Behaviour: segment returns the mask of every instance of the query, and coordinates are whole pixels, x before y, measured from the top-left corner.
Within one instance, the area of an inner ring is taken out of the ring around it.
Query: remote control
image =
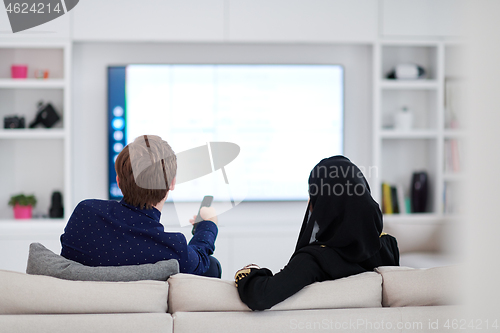
[[[197,215],[195,219],[194,224],[192,230],[192,234],[194,235],[196,229],[197,223],[201,222],[202,220],[202,219],[200,215],[200,211],[202,207],[210,207],[211,205],[213,200],[213,196],[205,196],[202,201]]]

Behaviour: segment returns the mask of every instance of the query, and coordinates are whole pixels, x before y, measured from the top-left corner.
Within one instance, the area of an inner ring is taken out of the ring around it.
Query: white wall
[[[500,133],[498,129],[500,122],[500,56],[500,22],[497,17],[500,10],[500,2],[496,0],[477,0],[469,3],[467,7],[467,36],[469,40],[465,65],[470,79],[468,92],[469,102],[466,108],[470,111],[468,122],[470,133],[467,165],[468,169],[466,196],[464,201],[467,205],[467,228],[463,242],[466,248],[468,266],[466,271],[467,287],[468,320],[472,319],[485,321],[490,318],[490,323],[497,319],[500,312],[500,283],[500,264],[498,257],[500,250],[500,222],[498,210],[500,179],[499,175],[500,165],[500,156],[498,148]],[[490,326],[488,332],[498,331]]]
[[[372,63],[370,46],[322,45],[211,44],[95,43],[78,43],[74,46],[73,79],[73,191],[74,204],[85,198],[107,198],[107,66],[131,63],[298,63],[341,64],[345,66],[345,153],[355,164],[368,166],[371,160],[371,83]],[[223,278],[231,279],[236,270],[251,262],[256,262],[276,272],[286,264],[293,251],[305,210],[306,202],[283,202],[279,203],[243,203],[220,216],[220,229],[215,254],[222,263],[224,273]],[[167,230],[176,230],[173,206],[167,206],[164,210],[162,222],[167,225]],[[296,176],[302,178],[306,187],[308,174]],[[269,257],[269,251],[273,251],[273,255]],[[190,230],[185,230],[188,237]]]
[[[388,37],[414,37],[428,37],[451,36],[457,37],[461,35],[461,9],[464,1],[460,0],[381,0],[380,22],[380,35]]]
[[[73,146],[74,204],[85,198],[107,198],[107,82],[106,66],[133,63],[294,63],[341,64],[345,66],[345,154],[359,165],[368,166],[371,160],[371,46],[315,45],[213,44],[93,43],[78,43],[74,45],[73,80]],[[308,175],[296,175],[303,178],[306,185]]]
[[[47,40],[55,38],[64,38],[74,42],[73,82],[72,91],[73,100],[72,143],[73,206],[84,198],[107,198],[106,66],[133,63],[292,63],[341,64],[345,66],[345,153],[357,165],[369,167],[371,160],[372,49],[370,45],[380,37],[414,38],[425,37],[439,38],[454,34],[447,16],[455,2],[448,0],[404,1],[406,5],[401,6],[401,0],[260,0],[256,1],[238,0],[153,0],[140,2],[129,0],[86,0],[80,2],[70,14],[32,30],[15,35],[5,34],[1,40]],[[276,271],[286,262],[292,252],[306,203],[285,203],[246,203],[221,216],[221,230],[217,247],[225,251],[216,253],[226,269],[225,278],[230,278],[235,269],[253,260]],[[440,11],[431,21],[414,19],[408,6],[425,14],[435,2],[439,2]],[[9,31],[7,17],[0,10],[0,30]],[[299,175],[306,183],[308,175]],[[272,258],[268,254],[270,249],[274,250]],[[410,15],[411,23],[403,15]]]
[[[0,9],[0,39],[11,40],[33,40],[63,38],[69,38],[76,41],[157,41],[180,42],[293,42],[312,43],[323,42],[366,43],[375,41],[378,36],[408,38],[455,36],[459,35],[460,26],[456,9],[463,0],[195,0],[150,0],[138,2],[134,0],[86,0],[79,2],[77,6],[67,14],[40,26],[15,34],[9,34],[10,26],[6,12]]]
[[[142,1],[139,6],[136,0],[86,0],[80,2],[73,12],[73,38],[78,41],[183,41],[198,42],[202,41],[219,42],[223,41],[240,42],[270,41],[277,42],[364,42],[373,41],[377,34],[377,7],[378,1],[374,0],[244,0],[154,0]]]

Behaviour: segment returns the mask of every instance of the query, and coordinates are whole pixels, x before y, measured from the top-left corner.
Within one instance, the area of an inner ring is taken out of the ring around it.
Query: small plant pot
[[[22,206],[18,204],[17,204],[13,207],[14,213],[14,218],[17,219],[31,219],[32,217],[32,206]]]

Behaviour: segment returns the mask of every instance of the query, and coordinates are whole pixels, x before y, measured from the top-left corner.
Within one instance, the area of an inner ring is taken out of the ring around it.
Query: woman
[[[371,196],[369,186],[359,168],[343,156],[333,156],[319,162],[310,173],[309,182],[309,202],[295,250],[288,264],[274,276],[270,270],[253,265],[248,265],[236,273],[235,280],[241,300],[253,310],[265,310],[282,301],[313,282],[337,279],[372,270],[379,266],[399,266],[399,251],[395,238],[382,232],[383,225],[382,214],[378,205]]]

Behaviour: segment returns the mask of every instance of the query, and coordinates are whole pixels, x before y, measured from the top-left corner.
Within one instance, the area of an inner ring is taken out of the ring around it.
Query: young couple
[[[116,159],[115,166],[118,184],[124,196],[122,201],[84,200],[78,204],[69,220],[61,238],[62,256],[89,266],[106,266],[137,265],[171,259],[179,260],[180,272],[220,278],[222,270],[219,261],[212,256],[218,231],[216,211],[212,208],[202,207],[200,214],[203,221],[199,223],[189,243],[183,234],[165,232],[160,220],[160,214],[169,191],[174,190],[177,164],[175,155],[169,144],[157,136],[143,135],[125,147]],[[369,186],[360,170],[344,156],[335,156],[321,160],[311,172],[309,178],[309,202],[295,250],[288,264],[274,276],[271,271],[251,264],[236,272],[235,280],[241,300],[253,310],[265,310],[289,297],[307,285],[317,281],[332,280],[371,270],[379,266],[399,265],[399,252],[395,238],[382,232],[382,215],[378,204],[372,199]]]

